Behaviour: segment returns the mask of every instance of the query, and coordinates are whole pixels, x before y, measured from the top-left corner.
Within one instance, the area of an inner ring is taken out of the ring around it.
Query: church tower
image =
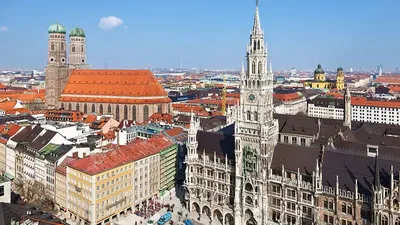
[[[77,26],[70,32],[69,37],[69,58],[68,62],[71,69],[83,68],[87,69],[89,67],[86,63],[87,58],[86,55],[86,39],[85,33],[82,28],[81,28]]]
[[[45,106],[48,108],[56,108],[60,107],[58,104],[58,100],[68,79],[68,70],[67,61],[66,30],[62,25],[57,22],[57,23],[50,25],[48,29],[48,33],[49,37],[48,42],[48,61],[46,69],[46,75],[45,86],[46,90],[45,101]]]
[[[336,88],[339,90],[343,90],[344,88],[344,82],[345,76],[344,71],[342,67],[340,67],[337,69],[336,82]]]
[[[344,97],[345,104],[344,105],[344,120],[343,125],[348,127],[351,128],[352,113],[351,104],[351,95],[348,87],[347,86],[346,91]]]
[[[235,123],[235,155],[236,165],[235,196],[234,209],[235,224],[239,225],[243,224],[267,224],[268,211],[267,192],[267,184],[266,179],[268,166],[271,161],[278,134],[278,121],[273,119],[273,73],[267,69],[267,47],[264,40],[264,36],[261,26],[259,16],[258,0],[257,0],[253,28],[250,35],[250,39],[247,49],[246,61],[247,71],[241,74],[240,97],[240,103],[237,109],[237,115]]]

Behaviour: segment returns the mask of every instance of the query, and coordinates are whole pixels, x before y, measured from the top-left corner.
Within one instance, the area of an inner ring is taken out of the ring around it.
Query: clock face
[[[248,98],[249,100],[250,101],[254,101],[256,98],[254,94],[249,94]]]

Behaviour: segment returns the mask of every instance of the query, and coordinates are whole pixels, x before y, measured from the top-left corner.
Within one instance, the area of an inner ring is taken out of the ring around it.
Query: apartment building
[[[312,117],[327,118],[334,119],[343,120],[344,116],[344,111],[345,103],[344,99],[340,98],[326,97],[321,96],[311,100],[308,104],[308,115]]]
[[[146,140],[136,140],[124,146],[120,146],[105,152],[94,154],[78,159],[74,159],[70,162],[66,163],[66,188],[67,192],[65,194],[56,187],[59,207],[68,210],[67,215],[71,216],[76,222],[84,222],[88,224],[100,224],[110,222],[121,214],[145,204],[160,193],[160,179],[167,174],[160,172],[160,151],[164,150],[168,153],[176,144],[163,135],[156,135]],[[57,179],[64,179],[63,168],[59,166],[57,174]],[[168,176],[165,180],[171,179]],[[62,181],[59,187],[62,188]],[[168,168],[169,164],[164,168]]]

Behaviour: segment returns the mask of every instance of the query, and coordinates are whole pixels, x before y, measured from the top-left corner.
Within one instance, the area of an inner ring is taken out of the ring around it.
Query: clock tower
[[[267,47],[264,40],[264,36],[261,26],[259,16],[258,0],[256,0],[256,8],[253,27],[247,47],[246,61],[247,71],[242,71],[241,77],[240,94],[240,105],[236,108],[235,123],[235,151],[236,169],[235,174],[236,178],[235,183],[235,224],[267,224],[268,211],[266,174],[268,166],[271,162],[274,149],[277,142],[278,132],[278,121],[273,119],[273,76],[272,71],[268,71],[267,66]]]

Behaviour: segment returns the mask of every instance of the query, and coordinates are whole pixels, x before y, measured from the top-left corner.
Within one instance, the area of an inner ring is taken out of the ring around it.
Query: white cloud
[[[8,27],[6,26],[1,26],[0,28],[0,32],[7,32],[8,31]]]
[[[113,16],[107,16],[109,17],[105,17],[101,18],[99,24],[98,24],[101,29],[106,30],[106,31],[111,30],[117,27],[122,25],[123,24],[123,20],[117,17]]]

